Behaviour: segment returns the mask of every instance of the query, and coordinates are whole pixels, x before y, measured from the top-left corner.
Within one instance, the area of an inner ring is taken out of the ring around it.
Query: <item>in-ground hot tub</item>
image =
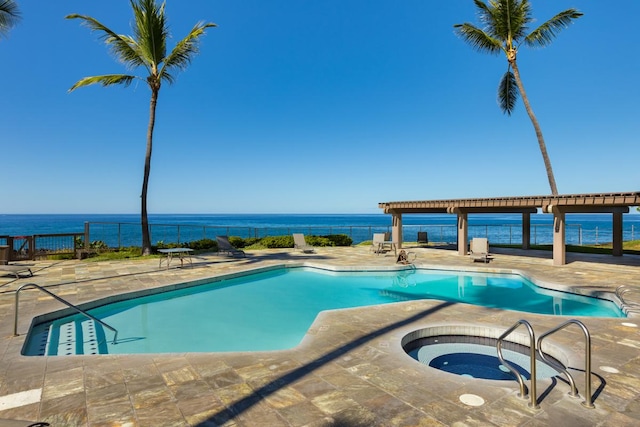
[[[406,335],[402,341],[402,346],[406,353],[419,362],[435,369],[469,378],[478,378],[492,380],[506,380],[511,381],[515,379],[513,373],[499,360],[496,345],[498,340],[492,335],[499,336],[501,332],[487,336],[478,335],[489,331],[485,328],[434,327],[419,330]],[[502,353],[505,360],[514,367],[525,380],[530,380],[530,347],[522,343],[504,340],[502,346]],[[558,371],[540,359],[537,354],[536,373],[536,379],[550,378],[558,375]],[[546,358],[559,365],[564,366],[555,356],[545,353]],[[460,329],[471,330],[476,329],[475,334],[462,334]]]

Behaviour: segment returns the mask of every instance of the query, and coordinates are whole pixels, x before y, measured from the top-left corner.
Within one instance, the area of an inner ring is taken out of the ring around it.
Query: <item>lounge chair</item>
[[[229,255],[234,256],[245,257],[246,255],[244,251],[238,249],[231,245],[228,239],[228,236],[216,236],[216,240],[218,245],[218,254],[225,253]]]
[[[492,258],[489,252],[489,244],[487,238],[473,238],[470,244],[470,257],[473,262],[478,261],[482,261],[488,263]]]
[[[17,265],[0,265],[0,273],[5,272],[6,274],[10,274],[14,275],[17,279],[21,278],[20,273],[29,273],[29,276],[33,276],[33,274],[31,268],[27,266]]]
[[[293,233],[294,244],[294,248],[304,253],[311,253],[315,252],[313,246],[307,244],[303,233]]]
[[[372,244],[371,249],[374,253],[378,254],[384,252],[385,252],[385,233],[374,233],[373,236]]]
[[[417,244],[422,245],[427,245],[428,243],[428,233],[426,232],[418,232],[417,235]]]

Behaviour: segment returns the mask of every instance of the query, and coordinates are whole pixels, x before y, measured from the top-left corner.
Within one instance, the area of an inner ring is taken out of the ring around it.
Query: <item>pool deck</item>
[[[15,289],[26,283],[37,283],[75,304],[124,293],[270,266],[307,264],[340,268],[373,267],[395,268],[394,255],[375,255],[366,247],[346,248],[318,248],[314,255],[285,250],[250,251],[245,259],[211,255],[194,255],[192,267],[158,269],[158,259],[101,262],[75,261],[30,261],[35,277],[19,278],[0,276],[1,331],[0,336],[0,427],[15,425],[6,420],[46,421],[57,427],[86,426],[314,426],[368,427],[373,426],[635,426],[640,425],[640,317],[616,318],[581,318],[592,335],[592,393],[595,409],[584,408],[584,334],[575,324],[546,339],[564,362],[568,363],[582,397],[570,397],[568,382],[558,378],[538,382],[539,409],[531,408],[519,394],[518,382],[471,379],[439,371],[417,363],[403,352],[400,341],[409,333],[426,327],[468,333],[500,334],[522,318],[529,321],[538,336],[569,318],[500,310],[432,300],[401,302],[379,306],[323,312],[318,316],[302,343],[294,349],[274,352],[32,357],[19,355],[32,317],[65,307],[36,289],[20,292],[19,336],[13,337]],[[550,253],[497,249],[492,263],[475,263],[451,250],[427,248],[407,248],[417,255],[415,265],[430,268],[457,268],[482,271],[519,272],[540,284],[586,294],[611,291],[623,284],[640,289],[640,257],[627,255],[620,257],[567,254],[567,265],[553,267]],[[632,292],[628,298],[640,304],[640,292]],[[515,335],[522,336],[526,329],[519,328]]]

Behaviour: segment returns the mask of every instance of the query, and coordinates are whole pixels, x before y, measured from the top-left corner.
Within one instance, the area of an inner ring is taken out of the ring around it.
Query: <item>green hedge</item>
[[[229,241],[233,246],[240,249],[254,245],[266,248],[294,248],[294,241],[292,235],[285,235],[283,236],[269,236],[261,238],[243,238],[235,236],[230,236]],[[313,235],[305,236],[306,241],[308,245],[319,247],[351,246],[353,242],[351,238],[344,234],[317,236]],[[174,243],[166,243],[159,241],[153,249],[162,249],[182,247],[186,247],[198,251],[218,251],[217,241],[210,239],[203,239],[192,242]]]

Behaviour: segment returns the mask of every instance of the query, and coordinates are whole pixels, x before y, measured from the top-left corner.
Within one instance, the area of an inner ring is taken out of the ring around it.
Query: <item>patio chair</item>
[[[218,245],[218,254],[225,253],[234,257],[237,256],[242,257],[246,256],[245,252],[236,248],[232,246],[228,239],[228,236],[216,236],[216,240]]]
[[[301,252],[306,253],[312,253],[315,251],[314,250],[313,246],[307,244],[303,233],[293,233],[294,245],[294,249],[300,250]]]
[[[489,252],[489,244],[487,238],[473,238],[470,244],[470,258],[473,262],[478,261],[482,261],[488,263],[492,258]]]
[[[29,273],[29,276],[33,276],[33,274],[31,268],[27,266],[17,265],[0,265],[0,273],[5,272],[6,274],[10,274],[15,275],[16,279],[17,279],[21,278],[20,273]]]
[[[420,245],[426,245],[429,243],[428,240],[428,233],[426,232],[418,232],[417,235],[417,244]]]
[[[371,249],[374,253],[378,254],[385,251],[384,250],[385,238],[385,233],[374,233],[373,236],[372,244]]]

